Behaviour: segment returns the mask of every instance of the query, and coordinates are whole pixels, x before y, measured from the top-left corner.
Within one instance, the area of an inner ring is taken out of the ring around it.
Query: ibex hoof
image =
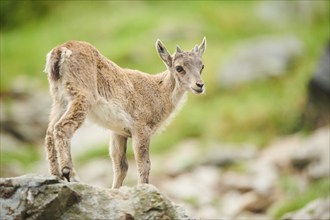
[[[70,177],[71,169],[67,167],[64,167],[62,170],[62,176],[66,179],[67,179],[68,182],[70,182]]]

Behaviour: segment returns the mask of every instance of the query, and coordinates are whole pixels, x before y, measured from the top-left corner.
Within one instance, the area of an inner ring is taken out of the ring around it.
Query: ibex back
[[[150,167],[149,151],[150,137],[166,123],[176,109],[184,99],[184,94],[188,91],[199,94],[204,93],[204,84],[201,78],[201,73],[203,69],[202,56],[206,47],[205,37],[201,44],[196,46],[190,51],[183,51],[177,46],[175,54],[170,55],[161,41],[157,40],[156,45],[157,51],[167,68],[164,72],[154,75],[150,75],[137,70],[125,69],[120,67],[105,57],[94,47],[87,42],[73,41],[65,43],[52,49],[47,56],[45,71],[48,75],[51,95],[53,99],[53,103],[50,115],[50,120],[45,140],[50,173],[68,181],[78,181],[77,176],[72,163],[70,141],[74,133],[81,125],[88,115],[94,122],[112,131],[109,150],[112,160],[114,177],[112,187],[117,188],[121,186],[127,172],[128,166],[126,157],[127,139],[132,138],[133,147],[138,173],[138,183],[148,183]]]

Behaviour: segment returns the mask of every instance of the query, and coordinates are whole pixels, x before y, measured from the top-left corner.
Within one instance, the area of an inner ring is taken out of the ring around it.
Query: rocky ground
[[[307,136],[300,133],[274,140],[269,146],[259,149],[252,145],[244,144],[240,146],[226,143],[215,143],[203,144],[197,139],[191,139],[185,140],[173,147],[171,151],[163,154],[151,154],[152,165],[151,176],[151,183],[174,202],[183,206],[192,217],[206,219],[275,219],[272,211],[282,204],[283,200],[291,196],[283,187],[283,182],[287,179],[294,179],[291,186],[296,192],[304,194],[315,180],[329,178],[330,171],[329,158],[329,127],[324,127]],[[108,154],[101,157],[96,157],[81,165],[78,160],[77,170],[83,183],[98,187],[110,187],[112,178],[112,167]],[[76,159],[80,155],[87,154],[108,142],[108,135],[106,131],[87,122],[77,133],[73,139],[73,154]],[[327,194],[309,204],[304,208],[296,212],[284,214],[283,219],[330,219],[329,190]],[[130,160],[128,176],[123,184],[127,186],[136,186],[137,174],[134,160]],[[41,160],[28,170],[40,174],[47,174],[47,165],[45,160]],[[15,141],[5,143],[9,138],[2,133],[1,141],[2,151],[7,149],[2,147],[12,143],[13,150],[17,150],[19,143],[15,149]],[[15,165],[14,171],[4,175],[22,175],[27,170]],[[90,133],[95,134],[90,138]]]
[[[172,155],[164,155],[160,158],[161,170],[168,176],[154,180],[161,190],[165,192],[177,201],[185,201],[188,208],[194,216],[209,219],[274,219],[270,211],[279,204],[286,195],[280,185],[281,180],[284,175],[296,178],[296,187],[301,188],[300,192],[304,193],[314,179],[329,177],[329,128],[319,130],[309,137],[297,135],[278,139],[269,146],[261,150],[257,150],[252,146],[243,146],[235,148],[221,144],[212,146],[207,149],[202,149],[198,142],[190,141],[180,144]],[[320,200],[318,204],[323,203],[318,207],[323,207],[323,219],[329,218],[330,205],[328,200]],[[194,158],[193,162],[188,162],[190,158]],[[310,219],[306,214],[304,219]],[[315,217],[311,219],[319,219]]]

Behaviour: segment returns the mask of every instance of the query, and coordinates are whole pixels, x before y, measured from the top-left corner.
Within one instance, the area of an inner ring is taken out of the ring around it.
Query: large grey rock
[[[140,219],[191,219],[182,208],[174,204],[153,186],[145,184],[131,188],[127,187],[123,187],[119,189],[111,189],[99,188],[80,183],[69,183],[61,181],[55,177],[34,175],[19,176],[21,177],[0,179],[0,201],[1,205],[0,214],[0,219],[123,219],[127,220]]]
[[[221,87],[230,87],[243,84],[254,80],[271,76],[277,76],[285,73],[290,65],[293,59],[302,54],[302,44],[300,40],[293,36],[287,36],[285,37],[259,37],[243,42],[236,47],[233,54],[221,67],[219,73],[219,82]]]

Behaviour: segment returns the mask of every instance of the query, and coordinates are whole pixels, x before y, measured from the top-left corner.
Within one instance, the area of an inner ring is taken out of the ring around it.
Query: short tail
[[[48,53],[46,57],[46,63],[45,67],[44,72],[48,74],[49,78],[54,81],[56,81],[60,79],[61,77],[61,66],[64,62],[66,58],[70,57],[70,56],[72,53],[73,52],[65,47],[58,47],[56,48],[55,48]]]

